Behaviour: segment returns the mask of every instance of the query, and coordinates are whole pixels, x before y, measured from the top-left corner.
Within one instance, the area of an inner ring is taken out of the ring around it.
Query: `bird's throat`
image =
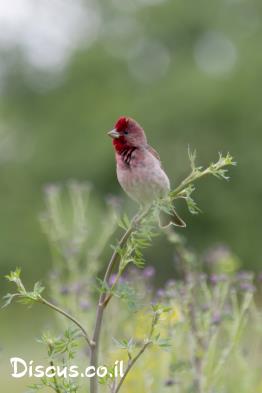
[[[129,166],[132,159],[133,154],[137,147],[130,145],[123,139],[121,137],[113,140],[113,143],[116,153],[121,156],[122,159],[125,164]]]
[[[123,136],[118,137],[120,138],[113,139],[113,145],[115,149],[118,154],[122,154],[121,153],[126,147],[128,147],[128,144]]]

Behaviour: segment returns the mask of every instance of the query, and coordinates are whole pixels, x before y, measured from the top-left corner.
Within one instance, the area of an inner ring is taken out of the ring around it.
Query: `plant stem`
[[[111,296],[107,297],[106,292],[103,292],[100,296],[98,304],[94,331],[91,346],[91,353],[90,366],[97,368],[98,362],[98,355],[101,329],[104,311],[107,305],[111,298]],[[118,246],[113,253],[108,265],[103,281],[106,287],[108,285],[111,273],[112,273],[115,266],[120,259],[120,256],[117,249],[124,247],[132,233],[135,230],[136,226],[140,224],[143,219],[149,212],[150,208],[138,212],[133,218],[129,227],[124,234],[118,244]],[[98,391],[97,379],[95,375],[94,377],[90,379],[90,393],[97,393]]]
[[[61,309],[57,306],[51,303],[42,297],[41,297],[39,301],[41,303],[46,305],[50,308],[56,311],[64,316],[70,320],[76,325],[77,325],[82,332],[84,337],[88,344],[91,349],[92,345],[88,335],[85,329],[79,321],[75,318],[69,314],[65,311]]]
[[[55,390],[56,393],[61,393],[58,383],[56,376],[55,374],[53,378],[53,379]],[[52,360],[50,363],[51,368],[52,367],[54,367],[54,363]]]
[[[145,343],[138,353],[132,360],[129,364],[124,374],[116,388],[114,392],[114,393],[118,393],[127,376],[129,372],[136,362],[144,352],[146,349],[151,343],[151,341],[149,341]]]
[[[174,199],[180,196],[180,195],[187,187],[188,186],[196,181],[201,178],[207,175],[213,175],[219,177],[218,172],[218,170],[220,170],[230,165],[236,165],[236,163],[232,161],[232,156],[231,158],[228,154],[224,160],[224,161],[220,162],[220,160],[216,163],[212,164],[208,167],[204,169],[194,167],[193,169],[192,167],[192,172],[183,180],[175,190],[170,193],[172,199]],[[220,155],[220,159],[223,158]],[[228,161],[225,160],[228,159]]]
[[[203,387],[203,358],[202,360],[204,349],[204,345],[202,341],[202,338],[200,337],[197,325],[195,311],[195,305],[192,301],[188,304],[189,312],[189,318],[192,335],[195,337],[196,343],[196,348],[194,348],[192,356],[192,363],[194,371],[194,378],[193,382],[196,393],[202,393],[204,392]]]
[[[253,294],[251,293],[247,293],[245,300],[239,315],[237,319],[234,321],[234,325],[233,330],[231,334],[230,344],[223,352],[213,373],[213,381],[210,388],[212,388],[214,385],[217,379],[222,368],[223,367],[233,351],[235,347],[241,331],[245,318],[246,313],[248,310],[253,299]]]
[[[186,189],[189,185],[193,183],[197,180],[206,175],[210,174],[209,168],[206,168],[204,171],[200,172],[194,172],[194,171],[185,178],[181,183],[175,190],[171,192],[171,196],[173,200],[174,199],[178,197],[180,193]]]

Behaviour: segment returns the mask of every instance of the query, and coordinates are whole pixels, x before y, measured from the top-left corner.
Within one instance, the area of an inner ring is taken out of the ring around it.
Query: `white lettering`
[[[27,366],[26,362],[22,359],[17,357],[10,359],[10,362],[13,368],[13,373],[10,375],[15,378],[20,378],[26,375],[27,371]],[[18,372],[18,366],[19,362],[24,368],[23,371]]]

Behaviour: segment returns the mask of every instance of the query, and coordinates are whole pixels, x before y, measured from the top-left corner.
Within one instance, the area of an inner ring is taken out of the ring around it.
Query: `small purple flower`
[[[152,278],[155,274],[155,268],[152,266],[147,266],[143,271],[143,276],[146,278]]]
[[[109,284],[111,287],[114,283],[115,285],[115,282],[117,278],[117,274],[112,274],[109,279]],[[124,278],[122,277],[121,277],[118,279],[118,283],[122,283],[124,282]]]
[[[252,283],[248,282],[241,282],[239,286],[241,288],[239,289],[245,292],[249,292],[252,293],[256,291],[256,289],[254,285]]]
[[[252,281],[254,276],[253,272],[247,271],[241,271],[237,273],[236,278],[240,281]]]
[[[71,287],[73,292],[79,295],[79,294],[83,292],[84,288],[84,286],[83,282],[78,281],[74,283],[73,283]]]
[[[79,303],[80,308],[84,311],[88,310],[90,307],[90,303],[85,299],[81,299]]]
[[[110,278],[109,279],[109,285],[111,286],[115,283],[117,276],[117,274],[111,274]]]
[[[157,290],[157,297],[161,297],[160,298],[164,297],[166,293],[165,293],[164,289],[161,288]]]
[[[68,286],[63,286],[62,288],[61,286],[60,293],[62,295],[67,295],[71,292],[70,291]]]
[[[211,284],[214,285],[218,284],[219,282],[223,282],[227,281],[227,275],[223,274],[213,274],[215,273],[211,274],[210,279]]]
[[[204,259],[208,265],[213,265],[218,263],[222,260],[229,258],[231,254],[230,250],[226,245],[222,244],[218,244],[210,248],[206,251],[204,255]]]
[[[215,325],[219,325],[221,321],[221,314],[219,312],[215,312],[212,317],[212,324]]]

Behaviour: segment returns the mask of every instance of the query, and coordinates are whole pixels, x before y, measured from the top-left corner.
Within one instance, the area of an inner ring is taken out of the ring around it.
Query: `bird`
[[[169,200],[170,185],[170,181],[162,166],[159,155],[156,150],[148,144],[145,132],[141,125],[131,117],[121,116],[117,121],[113,129],[107,133],[113,140],[113,146],[115,153],[117,178],[122,188],[129,197],[136,202],[143,208],[150,207],[155,201],[162,200]],[[160,219],[160,226],[164,228],[168,227],[172,224],[176,226],[185,227],[185,222],[179,216],[172,205],[171,211],[169,207],[168,213],[161,211],[159,215]]]

